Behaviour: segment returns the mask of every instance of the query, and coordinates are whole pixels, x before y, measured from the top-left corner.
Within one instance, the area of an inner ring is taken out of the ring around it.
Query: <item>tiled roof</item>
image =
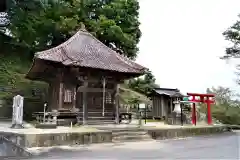
[[[175,97],[180,97],[184,95],[179,91],[181,90],[177,89],[165,88],[155,88],[154,90],[157,94],[162,95],[166,95],[172,97],[177,96]]]
[[[35,59],[39,59],[56,62],[59,62],[66,66],[73,66],[86,67],[113,71],[129,73],[144,73],[146,68],[117,53],[105,45],[88,32],[80,30],[73,36],[70,39],[56,47],[51,49],[36,53]]]

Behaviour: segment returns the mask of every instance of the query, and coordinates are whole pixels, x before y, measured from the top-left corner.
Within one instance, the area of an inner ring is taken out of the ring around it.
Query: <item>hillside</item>
[[[9,55],[9,56],[4,55],[0,55],[1,62],[0,65],[0,98],[5,98],[3,97],[9,96],[14,92],[16,92],[20,90],[24,91],[25,95],[31,88],[40,88],[44,86],[45,86],[45,84],[40,82],[34,82],[24,78],[31,64],[31,62],[20,56],[13,56]]]

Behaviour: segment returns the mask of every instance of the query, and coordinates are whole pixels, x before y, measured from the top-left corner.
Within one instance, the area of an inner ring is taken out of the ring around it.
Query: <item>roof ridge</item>
[[[134,65],[129,63],[133,63],[137,64],[135,62],[131,60],[127,57],[122,57],[124,56],[120,54],[115,51],[109,47],[99,40],[94,36],[90,33],[88,32],[84,32],[88,34],[87,35],[91,36],[93,38],[107,49],[109,50],[107,51],[110,51],[114,53],[117,57],[117,58],[121,60],[126,64],[135,69],[138,69],[139,71],[139,68],[132,66]],[[125,59],[127,59],[128,62],[127,63]]]
[[[175,91],[179,91],[179,89],[175,88],[162,88],[158,87],[160,88],[155,88],[155,90],[168,90]]]
[[[35,53],[35,56],[38,57],[38,55],[41,55],[39,54],[51,51],[55,51],[63,48],[63,46],[65,46],[72,42],[73,40],[77,38],[78,35],[80,30],[78,31],[72,36],[67,40],[64,42],[60,44],[59,45],[49,49],[38,52]],[[52,53],[54,52],[49,52]]]
[[[54,47],[41,51],[35,53],[34,59],[40,59],[50,61],[59,62],[65,65],[74,65],[84,67],[97,68],[122,72],[131,73],[143,74],[146,68],[142,66],[125,56],[117,52],[110,47],[106,45],[91,33],[84,29],[79,29],[77,32],[64,42]],[[82,50],[86,48],[88,50]],[[84,60],[86,56],[86,62]]]

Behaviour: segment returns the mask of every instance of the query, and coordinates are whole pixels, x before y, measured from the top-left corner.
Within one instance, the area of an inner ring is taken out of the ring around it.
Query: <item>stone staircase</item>
[[[148,132],[141,129],[133,129],[131,130],[118,130],[112,131],[113,137],[113,142],[124,142],[139,141],[137,140],[142,141],[146,141],[153,140],[151,136],[148,133]]]
[[[102,112],[102,110],[100,109],[90,109],[92,110],[88,110],[87,117],[87,124],[91,125],[104,124],[113,124],[115,123],[115,119],[113,111],[109,110],[105,110],[104,115],[103,117]],[[79,117],[78,115],[78,120],[81,124],[82,120],[82,116],[81,113]],[[79,112],[82,113],[82,111]]]
[[[102,115],[102,110],[97,108],[95,109],[88,109],[86,114],[87,116],[87,124],[93,125],[102,124],[114,124],[115,122],[114,112],[110,110],[105,110],[104,115]],[[60,116],[58,116],[57,122],[58,126],[68,126],[72,123],[73,125],[77,124],[75,123],[82,124],[83,120],[83,112],[81,109],[77,112],[65,111],[60,111],[61,118],[59,118]]]

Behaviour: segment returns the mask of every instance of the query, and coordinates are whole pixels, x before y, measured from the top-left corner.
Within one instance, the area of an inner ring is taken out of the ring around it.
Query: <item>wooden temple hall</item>
[[[174,110],[174,101],[178,100],[183,98],[184,96],[180,91],[179,89],[165,88],[155,88],[153,91],[152,96],[151,94],[153,105],[152,112],[152,116],[157,119],[166,119],[169,117],[170,117]]]
[[[146,68],[138,64],[119,54],[105,45],[85,30],[79,30],[78,32],[65,42],[54,48],[36,53],[33,62],[32,66],[26,77],[32,80],[38,80],[47,82],[49,85],[47,115],[57,114],[58,122],[68,120],[66,119],[71,119],[71,123],[75,119],[80,124],[89,124],[94,121],[97,122],[112,122],[119,123],[119,84],[123,82],[124,80],[136,77],[144,74]],[[43,116],[43,113],[34,113],[39,118]]]

